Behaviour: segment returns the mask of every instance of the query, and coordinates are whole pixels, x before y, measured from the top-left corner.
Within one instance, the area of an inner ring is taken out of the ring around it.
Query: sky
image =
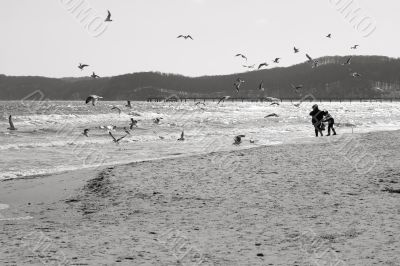
[[[305,52],[314,57],[330,55],[382,55],[400,58],[400,39],[396,26],[400,24],[398,13],[400,1],[394,0],[234,0],[0,0],[0,29],[1,33],[0,50],[0,74],[12,75],[62,77],[77,77],[90,75],[92,71],[103,77],[145,71],[156,71],[193,76],[228,74],[246,71],[242,66],[245,61],[235,56],[238,52],[248,56],[248,65],[266,62],[272,67],[292,65],[306,61]],[[176,39],[179,34],[190,34],[195,40]],[[80,62],[91,65],[82,71],[76,67]],[[106,23],[107,10],[111,11],[113,21]],[[278,65],[271,62],[276,56],[282,58]],[[355,43],[360,45],[356,51],[349,48]],[[293,46],[300,48],[300,53],[293,53]],[[324,37],[329,33],[333,34],[331,39]]]

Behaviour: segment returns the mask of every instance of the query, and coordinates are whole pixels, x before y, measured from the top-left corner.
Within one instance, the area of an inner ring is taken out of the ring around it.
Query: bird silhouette
[[[86,64],[82,64],[80,62],[78,68],[82,70],[86,67],[90,66]]]
[[[180,35],[176,38],[184,38],[186,41],[186,39],[190,39],[193,40],[192,36],[190,35]]]
[[[111,22],[114,20],[111,20],[111,14],[109,10],[108,11],[107,10],[108,14],[105,20],[105,22]]]
[[[117,139],[112,135],[111,131],[109,131],[109,134],[112,138],[114,143],[119,144],[120,141],[128,135],[126,135],[121,137]]]
[[[91,77],[95,79],[97,78],[101,78],[99,76],[94,73],[96,72],[92,72],[92,73]]]
[[[10,127],[6,129],[11,130],[17,130],[17,128],[15,128],[12,120],[12,117],[13,116],[9,115],[9,125]]]
[[[331,38],[331,33],[330,33],[325,37],[327,38]]]
[[[84,132],[82,134],[87,137],[90,137],[88,135],[89,129],[84,129]]]
[[[103,98],[103,97],[95,95],[91,95],[87,97],[85,102],[86,104],[90,102],[91,101],[93,106],[95,106],[96,102],[100,99]]]
[[[217,104],[218,104],[222,101],[224,101],[230,98],[230,96],[224,96],[220,98]]]
[[[258,87],[258,88],[260,91],[264,91],[263,82],[262,80],[261,82]]]
[[[294,53],[298,53],[300,50],[298,48],[294,47],[294,49],[293,47]]]
[[[241,57],[247,61],[247,57],[244,55],[240,53],[238,54],[236,54],[235,57]]]
[[[262,68],[263,67],[268,67],[268,65],[265,61],[264,63],[259,64],[258,69]]]
[[[357,45],[355,45],[349,48],[352,49],[357,49],[359,45],[355,44]]]
[[[184,135],[184,131],[182,130],[180,138],[176,139],[179,141],[184,141],[185,140]]]
[[[272,61],[275,63],[279,63],[279,60],[282,58],[276,58]]]
[[[352,57],[350,57],[346,60],[347,61],[341,64],[343,65],[350,65]]]

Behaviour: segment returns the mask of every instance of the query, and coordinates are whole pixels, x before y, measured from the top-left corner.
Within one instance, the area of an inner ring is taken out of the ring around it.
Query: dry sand
[[[9,204],[10,208],[2,211],[0,239],[0,265],[135,265],[400,265],[400,141],[400,132],[378,132],[369,134],[314,138],[307,144],[289,144],[222,153],[129,164],[96,170],[85,170],[31,179],[0,182],[0,203]],[[32,219],[20,220],[8,218],[31,216]]]

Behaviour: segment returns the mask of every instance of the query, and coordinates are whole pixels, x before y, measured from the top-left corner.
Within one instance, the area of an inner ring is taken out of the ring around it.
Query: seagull
[[[181,134],[180,138],[176,140],[180,141],[184,141],[184,131],[182,131]]]
[[[355,72],[350,75],[354,76],[352,77],[355,78],[361,77],[361,74],[360,74],[356,72]]]
[[[128,135],[126,135],[121,137],[117,139],[112,135],[111,131],[109,131],[109,134],[112,138],[114,143],[119,144],[119,140],[120,141]]]
[[[294,53],[298,53],[300,50],[298,48],[294,47],[294,49],[293,47]]]
[[[277,106],[281,105],[277,102],[273,102],[269,105],[279,105]]]
[[[160,117],[161,118],[156,118],[152,121],[156,124],[159,124],[161,119],[164,119]]]
[[[121,114],[121,109],[119,107],[115,106],[114,106],[110,109],[113,110],[118,110],[119,114]]]
[[[86,100],[86,104],[90,102],[91,101],[93,106],[95,106],[96,102],[100,99],[103,98],[103,97],[95,95],[91,95],[89,96],[88,96]]]
[[[241,144],[241,138],[243,138],[246,136],[244,135],[238,135],[234,137],[234,143],[232,144],[237,145]]]
[[[352,49],[357,49],[359,45],[357,44],[351,47],[349,48]]]
[[[204,106],[205,106],[205,103],[203,102],[199,102],[201,101],[197,102],[196,101],[195,106],[197,106],[201,104]]]
[[[302,84],[296,86],[292,84],[291,83],[291,87],[297,92],[304,87],[302,86],[304,85],[300,85]]]
[[[241,57],[247,61],[247,57],[245,55],[238,53],[240,54],[236,54],[235,57],[241,56],[239,57]]]
[[[82,70],[86,67],[90,66],[86,64],[82,64],[80,62],[78,68]]]
[[[262,68],[263,67],[268,67],[268,65],[265,61],[264,63],[259,64],[258,69]]]
[[[274,117],[279,117],[276,113],[272,113],[268,115],[263,118]]]
[[[130,129],[134,128],[133,127],[133,126],[137,126],[137,122],[139,121],[133,119],[132,117],[131,120]]]
[[[230,96],[222,96],[224,97],[220,98],[217,104],[218,104],[222,101],[224,101],[230,98]]]
[[[185,40],[189,38],[189,39],[193,40],[193,38],[189,35],[180,35],[176,38],[184,38]]]
[[[346,62],[342,63],[342,65],[350,65],[352,57],[349,57]]]
[[[129,100],[127,100],[127,104],[125,106],[129,108],[132,108],[131,103],[131,101]]]
[[[111,22],[114,20],[111,20],[111,14],[109,10],[107,10],[108,12],[108,14],[105,20],[105,22]]]
[[[261,82],[258,87],[258,88],[260,91],[264,91],[263,82],[262,80]]]
[[[313,58],[309,55],[307,53],[306,56],[307,57],[309,62],[311,63],[313,68],[318,67],[318,60],[311,59]]]
[[[117,127],[114,125],[109,125],[105,127],[107,128],[106,129],[109,131],[115,130]]]
[[[241,65],[246,68],[252,69],[256,66],[254,64],[252,65]]]
[[[89,129],[84,129],[84,132],[82,134],[87,137],[90,137],[88,135]]]
[[[275,63],[279,63],[279,60],[282,58],[276,58],[272,61]]]
[[[325,37],[327,38],[331,38],[331,33],[330,33]]]
[[[92,72],[92,73],[91,77],[95,79],[97,78],[101,78],[99,76],[94,73],[96,72]]]
[[[10,114],[9,117],[9,123],[10,127],[6,129],[11,130],[17,130],[17,128],[15,128],[12,120],[12,116]]]
[[[238,93],[241,85],[241,84],[245,82],[243,79],[239,78],[237,78],[235,83],[234,84],[235,87],[237,91]]]

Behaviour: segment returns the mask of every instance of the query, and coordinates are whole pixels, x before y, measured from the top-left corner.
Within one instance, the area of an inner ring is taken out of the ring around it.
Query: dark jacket
[[[318,109],[318,108],[314,108],[316,109],[313,109],[313,111],[311,111],[309,115],[312,116],[312,124],[316,125],[320,124],[320,121],[321,123],[324,117],[325,113],[325,112]]]

